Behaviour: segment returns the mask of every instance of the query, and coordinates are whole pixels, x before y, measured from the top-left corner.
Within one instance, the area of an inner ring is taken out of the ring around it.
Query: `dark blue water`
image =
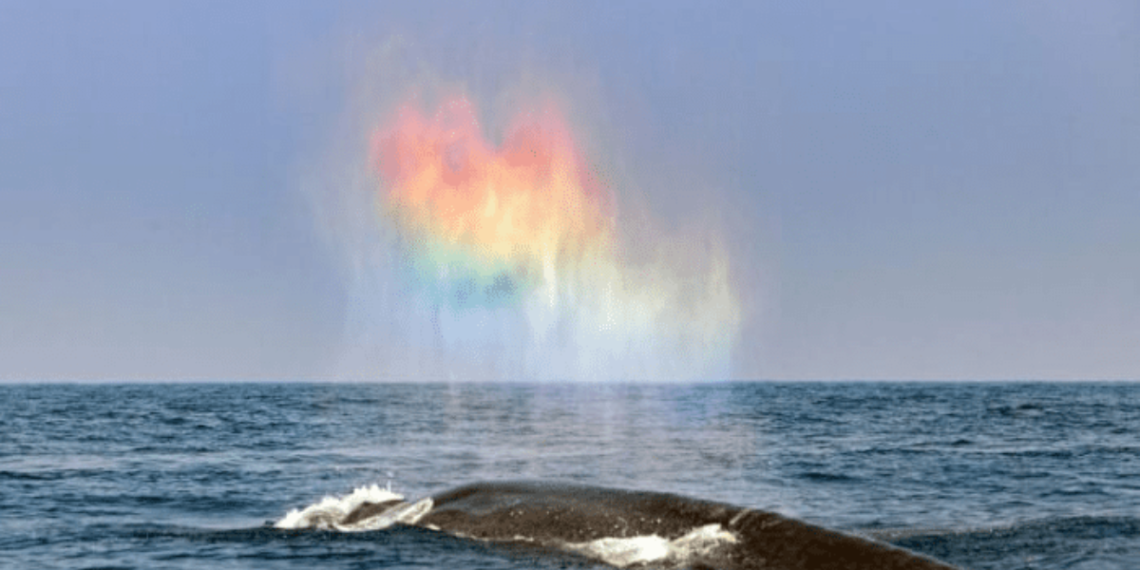
[[[1140,384],[1080,383],[724,383],[696,385],[518,384],[401,385],[298,384],[0,385],[0,568],[601,568],[596,562],[538,549],[467,541],[419,528],[399,527],[374,532],[282,531],[266,526],[293,509],[376,482],[414,499],[474,481],[532,479],[668,492],[774,511],[832,528],[879,538],[966,568],[1140,568]]]

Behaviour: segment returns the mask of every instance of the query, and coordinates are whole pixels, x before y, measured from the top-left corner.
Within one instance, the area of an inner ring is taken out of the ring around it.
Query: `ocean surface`
[[[524,546],[466,540],[419,527],[401,526],[363,532],[276,528],[288,513],[323,501],[345,501],[356,489],[390,490],[413,500],[473,482],[527,480],[664,492],[780,513],[826,527],[885,541],[969,569],[1140,568],[1140,383],[720,383],[677,385],[598,384],[387,384],[279,383],[73,385],[0,385],[0,568],[210,568],[466,568],[499,569],[608,568],[596,559]]]

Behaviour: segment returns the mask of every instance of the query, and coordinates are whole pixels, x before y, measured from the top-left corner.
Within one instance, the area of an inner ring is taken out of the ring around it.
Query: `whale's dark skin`
[[[390,508],[403,504],[403,501],[396,499],[391,500],[378,503],[364,502],[354,510],[340,522],[345,525],[350,525],[377,515],[381,514]]]
[[[949,565],[885,544],[832,531],[772,513],[662,493],[628,491],[581,486],[534,483],[480,483],[460,487],[432,497],[435,506],[416,525],[431,527],[453,534],[495,541],[509,541],[524,537],[541,544],[581,543],[608,537],[616,538],[655,535],[672,540],[685,535],[695,528],[716,523],[737,536],[737,543],[724,545],[707,558],[695,561],[696,567],[729,570],[759,569],[910,570],[955,570]],[[359,507],[375,514],[384,510],[378,505]],[[358,521],[372,514],[356,516],[355,511],[348,516]]]

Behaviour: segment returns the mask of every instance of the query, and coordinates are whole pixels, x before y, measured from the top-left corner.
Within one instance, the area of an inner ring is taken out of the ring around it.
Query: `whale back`
[[[691,551],[693,556],[684,562],[686,566],[734,570],[738,569],[953,570],[951,566],[890,545],[825,529],[774,513],[743,508],[664,493],[619,490],[583,486],[512,482],[508,483],[482,483],[460,487],[433,497],[434,507],[418,523],[463,536],[496,541],[520,540],[581,550],[577,545],[653,536],[673,544],[687,540],[696,530],[707,529],[722,533],[726,539]]]

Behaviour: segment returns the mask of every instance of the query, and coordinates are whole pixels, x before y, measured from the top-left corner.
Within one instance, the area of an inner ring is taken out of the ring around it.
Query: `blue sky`
[[[0,4],[0,379],[303,378],[334,375],[354,309],[338,247],[322,233],[306,181],[357,108],[362,84],[378,88],[369,59],[397,39],[407,62],[488,99],[526,77],[549,78],[593,111],[591,125],[665,226],[712,219],[725,237],[747,317],[734,353],[731,375],[744,378],[1136,378],[1140,376],[1140,9],[1133,2],[864,2],[700,4],[696,3],[430,3],[417,7],[367,2],[7,2]]]

